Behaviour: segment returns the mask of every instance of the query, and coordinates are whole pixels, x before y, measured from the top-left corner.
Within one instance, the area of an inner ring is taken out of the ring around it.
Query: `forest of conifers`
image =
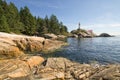
[[[44,18],[37,17],[32,15],[28,7],[26,5],[23,9],[22,6],[20,10],[16,9],[18,8],[12,3],[7,3],[6,1],[0,0],[0,32],[15,33],[19,34],[32,35],[37,35],[39,36],[43,34],[50,33],[59,34],[66,35],[68,33],[67,28],[64,24],[63,26],[63,23],[58,20],[56,16],[52,14],[48,19],[48,16],[47,16]]]

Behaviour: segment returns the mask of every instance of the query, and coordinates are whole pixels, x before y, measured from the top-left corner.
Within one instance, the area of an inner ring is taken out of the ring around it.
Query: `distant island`
[[[102,33],[97,37],[113,37],[113,36],[107,33]]]

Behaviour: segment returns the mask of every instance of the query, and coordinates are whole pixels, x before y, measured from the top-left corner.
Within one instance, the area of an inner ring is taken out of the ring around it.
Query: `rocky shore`
[[[82,64],[71,61],[65,58],[48,58],[39,68],[39,70],[38,70],[36,75],[35,75],[37,79],[48,80],[53,79],[68,80],[120,80],[120,65],[107,65],[91,64]]]
[[[120,80],[120,65],[118,64],[101,65],[96,63],[94,65],[93,63],[89,64],[81,64],[62,57],[57,58],[51,57],[53,58],[48,58],[46,59],[40,56],[34,55],[36,56],[29,55],[24,53],[30,53],[28,52],[34,53],[42,51],[48,52],[46,51],[52,51],[59,48],[67,43],[53,39],[46,39],[42,37],[29,36],[19,35],[14,34],[0,33],[0,58],[1,56],[0,63],[0,80]]]
[[[23,56],[25,57],[15,59],[1,60],[0,63],[0,80],[120,80],[120,65],[108,65],[90,64],[82,64],[71,61],[65,58],[49,58],[45,60],[45,59],[39,56]]]
[[[12,34],[4,33],[0,32],[0,54],[1,58],[5,57],[9,58],[7,57],[16,57],[24,55],[26,53],[31,53],[44,52],[55,51],[53,50],[58,49],[62,46],[68,44],[62,41],[60,41],[53,39],[55,40],[51,39],[46,39],[42,37],[30,36],[20,35]]]

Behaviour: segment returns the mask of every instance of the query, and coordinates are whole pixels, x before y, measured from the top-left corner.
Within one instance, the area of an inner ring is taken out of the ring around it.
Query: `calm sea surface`
[[[120,63],[120,37],[110,37],[106,38],[102,37],[99,37],[95,38],[88,38],[80,39],[72,38],[68,38],[67,41],[69,44],[69,46],[63,47],[62,50],[58,51],[57,51],[53,54],[50,55],[53,57],[64,57],[72,60],[75,61],[82,63],[88,63],[96,61],[103,64],[110,63]]]

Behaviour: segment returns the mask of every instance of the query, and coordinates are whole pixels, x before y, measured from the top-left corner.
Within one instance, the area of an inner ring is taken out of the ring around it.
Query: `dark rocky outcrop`
[[[91,31],[93,30],[87,30],[89,31],[82,29],[78,29],[76,30],[72,30],[70,35],[69,36],[69,37],[73,37],[78,38],[78,37],[83,38],[91,38],[97,36]]]
[[[99,37],[112,37],[112,36],[106,33],[103,33],[98,36]]]

